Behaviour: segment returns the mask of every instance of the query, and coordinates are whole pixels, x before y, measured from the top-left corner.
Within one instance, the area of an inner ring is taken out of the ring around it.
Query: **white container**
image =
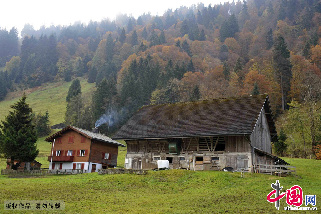
[[[169,169],[169,161],[167,160],[159,160],[157,161],[158,169]]]

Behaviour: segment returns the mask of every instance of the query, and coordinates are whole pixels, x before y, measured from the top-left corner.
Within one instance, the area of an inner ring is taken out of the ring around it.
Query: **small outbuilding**
[[[272,150],[271,142],[278,140],[269,102],[269,97],[266,95],[258,95],[256,96],[249,96],[198,101],[144,106],[112,137],[115,139],[122,139],[126,141],[127,145],[127,153],[125,161],[125,168],[130,169],[154,169],[158,167],[157,160],[168,160],[170,169],[177,169],[181,168],[193,170],[220,170],[226,167],[233,168],[233,170],[246,170],[253,171],[257,164],[287,164],[283,160],[271,154]]]
[[[48,161],[50,161],[49,169],[54,170],[71,170],[80,169],[86,172],[96,172],[100,169],[105,169],[109,167],[113,167],[117,166],[118,147],[120,146],[124,147],[124,145],[102,134],[89,131],[72,126],[67,126],[60,131],[52,135],[45,140],[52,143],[51,155],[48,157]]]

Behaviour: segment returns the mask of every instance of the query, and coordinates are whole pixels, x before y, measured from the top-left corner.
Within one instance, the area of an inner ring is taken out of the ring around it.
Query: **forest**
[[[8,92],[36,87],[44,83],[58,81],[73,82],[68,92],[65,123],[91,130],[92,127],[99,126],[100,131],[109,135],[113,133],[137,110],[144,105],[164,103],[180,102],[260,94],[265,93],[269,96],[278,131],[279,141],[274,144],[275,153],[283,156],[306,157],[310,155],[321,159],[321,98],[321,0],[260,0],[234,1],[215,5],[198,4],[167,11],[161,16],[153,16],[149,14],[143,14],[137,18],[126,15],[120,15],[114,20],[103,20],[86,24],[78,23],[68,26],[55,26],[45,27],[35,30],[32,25],[26,24],[21,32],[21,39],[15,27],[10,30],[0,29],[0,100],[5,98]],[[97,84],[90,103],[83,103],[78,77],[86,78],[88,82]]]

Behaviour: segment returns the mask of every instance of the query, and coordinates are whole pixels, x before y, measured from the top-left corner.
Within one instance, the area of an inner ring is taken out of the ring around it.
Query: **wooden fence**
[[[2,169],[1,171],[1,175],[8,175],[11,177],[23,177],[36,176],[40,176],[58,174],[80,174],[85,173],[88,171],[86,170],[78,169],[74,169],[56,170],[43,169],[37,170],[18,170],[6,169]]]
[[[254,172],[257,173],[262,173],[267,174],[276,175],[280,176],[289,174],[294,173],[296,173],[296,169],[294,166],[286,165],[274,165],[260,164],[256,164],[255,167]]]

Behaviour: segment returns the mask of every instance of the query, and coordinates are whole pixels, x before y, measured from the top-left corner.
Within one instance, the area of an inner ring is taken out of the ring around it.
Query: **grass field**
[[[318,201],[321,196],[321,161],[284,158],[289,163],[297,167],[297,176],[279,177],[260,174],[246,174],[242,179],[239,173],[232,173],[217,171],[206,171],[198,172],[183,170],[149,171],[147,175],[100,175],[96,173],[73,175],[58,175],[35,178],[10,178],[0,175],[0,204],[3,204],[5,200],[64,200],[66,207],[63,213],[227,213],[279,213],[273,205],[265,200],[267,195],[272,189],[270,184],[278,179],[285,190],[295,185],[301,185],[304,194],[317,195],[317,207],[321,209]],[[286,207],[286,200],[284,197],[281,201],[281,208]],[[119,160],[124,159],[125,151],[120,151]],[[5,210],[0,205],[0,213],[13,213]]]
[[[0,121],[4,119],[8,114],[11,109],[10,106],[17,102],[20,99],[24,92],[27,94],[27,98],[26,102],[28,103],[35,113],[44,113],[48,110],[50,118],[50,124],[52,125],[63,122],[65,114],[66,108],[66,98],[71,82],[57,82],[53,83],[45,84],[40,87],[24,91],[11,92],[7,96],[5,100],[0,102]],[[95,88],[95,84],[90,84],[84,79],[80,79],[82,90],[82,95],[85,100],[91,99],[90,93],[91,94]]]

